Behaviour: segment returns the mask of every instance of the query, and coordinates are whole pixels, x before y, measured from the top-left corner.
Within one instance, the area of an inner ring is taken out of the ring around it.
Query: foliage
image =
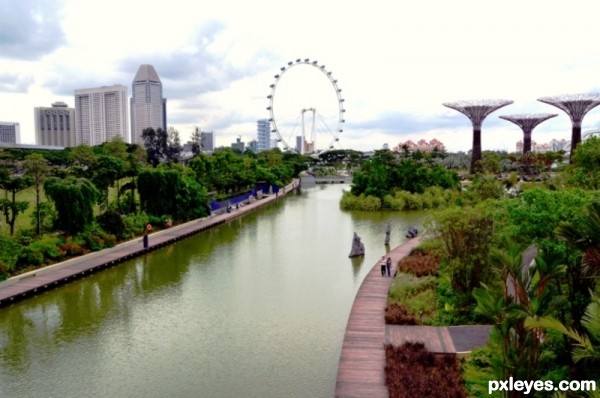
[[[474,349],[462,366],[466,389],[469,397],[478,398],[488,397],[493,398],[501,398],[505,395],[498,391],[495,391],[489,394],[489,381],[495,379],[496,377],[490,364],[493,359],[493,354],[488,347]]]
[[[577,187],[581,187],[587,189],[600,189],[600,138],[596,137],[591,137],[580,143],[573,154],[570,165],[567,168],[568,182]]]
[[[195,181],[191,176],[187,176],[175,169],[163,167],[159,167],[155,169],[146,169],[141,172],[138,177],[138,188],[142,210],[151,215],[160,216],[165,215],[169,215],[175,218],[175,220],[185,220],[202,217],[208,214],[207,205],[207,197],[206,190]]]
[[[398,348],[390,344],[385,344],[386,358],[385,374],[390,398],[440,397],[466,398],[460,366],[455,354],[440,354],[436,355],[426,350],[423,343],[417,342],[407,342]]]
[[[69,235],[73,235],[84,230],[93,220],[93,205],[101,194],[89,180],[82,178],[69,177],[63,180],[55,177],[49,177],[44,184],[44,189],[46,194],[53,202],[59,216],[56,220],[56,227],[62,230]]]
[[[15,223],[18,215],[28,209],[29,203],[24,201],[18,201],[16,195],[19,192],[31,186],[33,181],[28,175],[21,176],[9,175],[8,170],[6,169],[0,169],[0,188],[5,189],[5,198],[0,199],[0,209],[4,215],[6,223],[10,226],[10,232],[11,236],[14,235]],[[10,199],[7,197],[10,192]]]
[[[444,242],[445,254],[445,260],[440,264],[442,272],[449,276],[453,289],[462,297],[462,305],[467,305],[471,300],[471,292],[483,282],[487,281],[489,277],[487,258],[495,239],[494,232],[494,221],[490,214],[485,206],[477,206],[472,208],[452,208],[436,213],[433,218],[428,224],[427,228],[435,238],[439,238]]]
[[[147,224],[149,223],[149,218],[145,212],[139,212],[141,213],[130,214],[123,217],[124,230],[123,233],[123,239],[128,239],[139,235],[143,233]]]
[[[505,195],[505,191],[503,182],[493,177],[480,175],[475,177],[471,184],[467,185],[465,194],[463,199],[463,204],[473,204],[490,199],[497,199],[501,198]]]
[[[356,210],[373,211],[377,211],[381,209],[381,201],[378,197],[372,196],[366,196],[362,194],[358,196],[353,195],[350,191],[345,191],[342,196],[340,203],[340,208],[343,210]]]
[[[150,127],[144,129],[142,133],[142,137],[147,154],[147,160],[153,167],[157,167],[160,162],[167,158],[169,150],[168,147],[168,132],[161,128],[154,129]]]
[[[42,219],[40,203],[40,190],[46,177],[49,173],[50,169],[45,158],[41,154],[35,153],[27,156],[24,164],[25,172],[31,179],[36,191],[36,204],[35,209],[36,219],[36,229],[37,235],[41,235],[42,225]]]
[[[415,319],[415,323],[420,323],[424,320],[429,318],[436,310],[434,289],[435,285],[435,278],[431,276],[418,278],[413,275],[400,272],[396,274],[391,286],[388,297],[388,306],[395,303],[400,305]]]
[[[100,227],[105,231],[116,236],[119,239],[123,239],[125,230],[125,225],[123,221],[122,216],[116,212],[109,210],[102,214],[97,217],[96,220]]]
[[[422,253],[411,253],[411,255],[403,258],[398,265],[398,269],[400,272],[409,273],[419,277],[436,274],[438,270],[439,259],[434,256]]]
[[[367,196],[375,196],[382,199],[393,190],[402,190],[414,193],[423,193],[426,188],[432,186],[439,186],[446,189],[457,188],[459,180],[458,175],[437,164],[430,163],[410,158],[399,158],[389,151],[377,151],[373,157],[362,164],[361,170],[355,172],[351,190],[353,195],[358,196],[364,193]]]
[[[531,265],[523,261],[522,248],[510,241],[505,244],[505,248],[492,250],[491,257],[492,272],[502,288],[498,289],[490,285],[483,285],[472,292],[478,303],[474,311],[494,323],[488,344],[493,354],[490,364],[496,378],[505,380],[511,377],[521,380],[534,380],[542,377],[541,354],[544,348],[540,330],[525,328],[525,319],[544,317],[564,307],[565,299],[558,292],[554,282],[560,279],[565,271],[565,267],[558,261],[554,261],[550,254],[539,255]]]
[[[385,324],[402,325],[417,325],[418,323],[416,318],[413,312],[408,310],[404,305],[396,302],[391,302],[386,306],[385,311]]]
[[[524,192],[518,198],[506,202],[506,218],[512,227],[511,238],[523,244],[534,243],[544,250],[556,251],[560,245],[555,238],[555,231],[561,222],[572,221],[577,224],[583,220],[583,209],[590,200],[590,194],[579,189],[555,191],[539,188],[535,188]]]
[[[0,236],[0,280],[7,279],[5,278],[9,275],[9,271],[13,268],[22,249],[21,245],[12,238]]]

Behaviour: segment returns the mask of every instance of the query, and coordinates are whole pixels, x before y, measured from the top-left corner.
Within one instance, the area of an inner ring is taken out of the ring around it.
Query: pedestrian
[[[386,261],[387,276],[390,277],[391,277],[391,269],[392,261],[390,257],[388,257]]]
[[[381,261],[381,276],[385,276],[386,274],[386,261],[385,256],[382,256]]]

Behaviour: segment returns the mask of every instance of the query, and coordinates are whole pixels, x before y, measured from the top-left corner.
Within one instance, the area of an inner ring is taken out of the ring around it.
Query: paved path
[[[467,353],[478,347],[484,346],[488,340],[491,326],[487,325],[471,325],[446,327],[426,326],[392,325],[386,325],[385,338],[385,343],[400,346],[406,342],[423,342],[428,351],[436,353],[455,353],[459,355]]]
[[[349,318],[342,346],[337,376],[335,397],[346,398],[355,397],[359,398],[368,397],[373,398],[388,397],[384,371],[385,357],[384,343],[386,328],[384,316],[388,293],[393,278],[381,277],[379,262],[370,271],[363,281],[357,293]],[[419,238],[409,240],[387,254],[392,258],[393,272],[399,260],[409,254],[412,249],[418,245]]]
[[[150,234],[148,249],[144,249],[141,237],[119,244],[112,248],[105,249],[12,277],[0,283],[0,307],[8,305],[14,302],[100,270],[175,242],[231,220],[277,200],[292,190],[297,186],[297,181],[281,190],[278,196],[272,195],[256,201],[227,213],[192,221]]]

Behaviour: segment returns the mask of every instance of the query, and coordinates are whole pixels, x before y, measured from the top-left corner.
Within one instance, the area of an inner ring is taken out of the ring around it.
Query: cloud
[[[1,72],[0,75],[0,92],[25,93],[29,87],[34,81],[33,77],[28,75],[24,76],[19,75],[15,73]]]
[[[61,2],[50,2],[35,0],[0,0],[0,47],[0,57],[24,60],[36,60],[52,52],[65,43],[65,36],[60,24],[60,17],[59,13]]]

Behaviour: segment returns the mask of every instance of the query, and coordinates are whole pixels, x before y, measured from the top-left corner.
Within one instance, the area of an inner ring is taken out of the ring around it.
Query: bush
[[[391,303],[386,306],[385,311],[385,320],[386,324],[405,325],[417,325],[418,323],[413,313],[409,311],[404,305],[397,303]]]
[[[419,277],[436,274],[438,270],[439,259],[434,256],[418,252],[405,257],[398,263],[398,270],[402,272],[409,273]]]
[[[121,215],[114,211],[109,210],[96,218],[97,222],[104,231],[114,235],[122,240],[125,230],[125,225]]]
[[[128,215],[123,218],[124,228],[123,235],[123,239],[129,239],[138,236],[144,232],[146,226],[150,221],[148,215],[143,212],[134,214]]]
[[[378,197],[372,196],[366,196],[362,194],[358,196],[353,195],[351,192],[344,192],[340,204],[341,210],[354,210],[373,211],[377,211],[381,209],[381,201]]]
[[[17,259],[16,263],[13,269],[16,272],[24,270],[31,267],[36,267],[42,265],[44,262],[44,256],[40,251],[33,248],[29,246],[23,248]]]
[[[467,398],[463,383],[461,368],[455,354],[440,354],[436,355],[426,350],[423,343],[417,342],[407,342],[400,347],[396,347],[390,344],[385,344],[386,357],[385,376],[390,398],[409,398],[420,397],[443,398],[447,397],[460,398]]]

